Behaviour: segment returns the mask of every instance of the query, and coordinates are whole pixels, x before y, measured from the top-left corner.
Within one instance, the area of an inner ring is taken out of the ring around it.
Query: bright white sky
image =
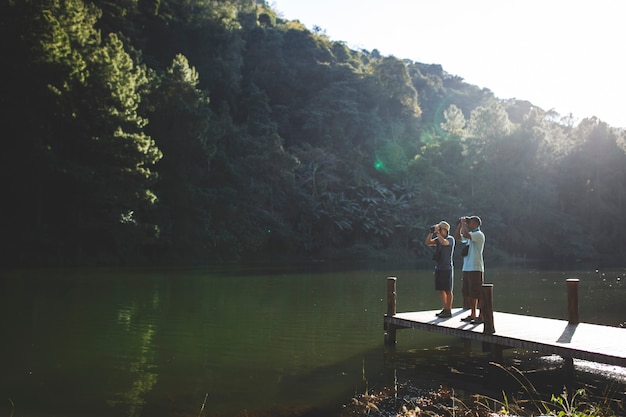
[[[572,113],[576,119],[595,116],[615,127],[626,127],[626,48],[626,1],[620,0],[339,0],[269,0],[269,4],[285,19],[298,20],[310,29],[318,25],[331,40],[344,41],[352,49],[379,50],[381,54],[428,64],[440,64],[447,73],[461,77],[467,82],[490,90],[501,99],[515,98],[529,101],[545,110],[554,109],[563,116]]]

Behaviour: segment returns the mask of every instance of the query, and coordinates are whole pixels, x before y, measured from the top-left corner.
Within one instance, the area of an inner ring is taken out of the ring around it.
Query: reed
[[[205,414],[204,413],[205,408],[207,399],[209,394],[207,393],[206,392],[205,397],[203,403],[202,403],[198,417],[204,417]]]

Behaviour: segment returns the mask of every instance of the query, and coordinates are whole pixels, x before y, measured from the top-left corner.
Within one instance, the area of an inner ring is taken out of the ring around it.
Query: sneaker
[[[439,315],[440,318],[448,318],[452,317],[451,310],[443,310]]]
[[[442,311],[438,313],[436,313],[436,316],[440,316],[445,313],[445,309],[442,309]]]
[[[482,324],[484,322],[482,318],[478,317],[476,318],[475,318],[471,320],[471,324]]]
[[[476,318],[469,316],[466,317],[461,319],[461,321],[466,322],[470,322]]]

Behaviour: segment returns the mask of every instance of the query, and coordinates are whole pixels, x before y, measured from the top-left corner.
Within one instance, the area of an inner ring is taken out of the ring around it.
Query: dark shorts
[[[464,297],[474,298],[476,299],[480,298],[481,291],[483,282],[483,271],[463,271],[463,276],[462,293]]]
[[[435,270],[435,291],[443,291],[452,292],[453,288],[453,270]]]

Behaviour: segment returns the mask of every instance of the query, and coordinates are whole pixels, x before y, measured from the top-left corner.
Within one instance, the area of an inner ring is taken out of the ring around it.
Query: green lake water
[[[395,348],[384,347],[382,322],[386,307],[386,277],[397,276],[398,312],[440,308],[431,269],[339,268],[329,264],[304,267],[175,269],[168,270],[68,269],[3,271],[0,276],[0,327],[1,335],[0,416],[52,416],[198,416],[204,402],[205,415],[226,416],[318,411],[320,415],[331,415],[356,394],[406,381],[426,388],[444,385],[463,391],[497,391],[511,382],[501,374],[499,382],[487,381],[489,362],[481,348],[456,338],[419,331],[400,330]],[[487,269],[486,282],[494,284],[494,310],[567,319],[566,278],[580,278],[580,320],[619,327],[626,321],[626,272],[620,269],[565,271],[518,269]],[[535,352],[506,351],[504,363],[532,373],[543,372],[556,388],[563,382],[558,359]],[[622,394],[626,374],[623,368],[576,363],[579,381],[600,390],[607,388]],[[455,288],[460,295],[460,270],[455,273]],[[458,295],[454,307],[462,303]]]

